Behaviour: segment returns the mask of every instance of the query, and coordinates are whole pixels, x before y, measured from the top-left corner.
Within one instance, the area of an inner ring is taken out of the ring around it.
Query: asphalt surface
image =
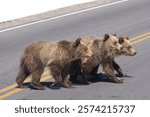
[[[129,1],[100,8],[95,9],[56,19],[24,27],[4,32],[0,32],[0,88],[4,88],[15,83],[15,79],[18,71],[20,57],[25,47],[32,42],[40,40],[47,40],[51,41],[60,40],[64,39],[71,40],[75,39],[80,36],[90,35],[95,36],[101,36],[107,33],[112,33],[114,32],[121,36],[125,36],[134,37],[139,35],[150,31],[150,6],[149,8],[150,2],[149,0],[129,0]],[[150,68],[150,64],[149,60],[150,56],[149,51],[150,53],[150,40],[145,40],[135,44],[134,47],[138,53],[135,57],[127,57],[123,56],[118,58],[116,60],[123,69],[125,73],[128,77],[125,77],[125,82],[122,84],[117,84],[109,82],[106,80],[99,80],[87,86],[81,85],[77,85],[75,89],[70,89],[62,88],[57,90],[53,90],[49,88],[45,90],[40,91],[40,90],[27,89],[14,94],[7,97],[4,99],[25,99],[23,100],[32,99],[78,99],[128,99],[150,99],[150,80],[149,78],[150,74],[149,70]],[[51,81],[47,81],[43,82],[44,85],[49,86]],[[102,72],[100,68],[99,72]],[[14,91],[17,88],[13,88]]]

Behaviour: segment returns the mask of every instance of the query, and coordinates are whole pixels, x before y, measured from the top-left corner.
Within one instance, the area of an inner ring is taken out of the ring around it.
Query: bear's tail
[[[19,71],[17,78],[16,79],[16,84],[17,82],[18,86],[22,87],[20,86],[22,85],[24,81],[30,73],[29,72],[25,63],[24,59],[21,59]]]

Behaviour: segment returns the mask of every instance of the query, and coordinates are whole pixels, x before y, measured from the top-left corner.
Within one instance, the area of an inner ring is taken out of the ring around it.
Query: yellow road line
[[[4,88],[0,90],[0,93],[2,93],[16,87],[17,86],[19,85],[15,84],[17,83],[13,84]],[[29,82],[31,81],[31,77],[27,78],[24,82],[24,83]],[[50,72],[48,70],[45,70],[42,76],[46,75]]]
[[[12,91],[10,91],[10,92],[0,96],[0,100],[1,100],[12,95],[21,91],[25,89],[16,89]]]
[[[142,39],[132,42],[132,44],[135,44],[145,40],[150,39],[150,36],[149,36],[147,37],[146,37]]]
[[[149,32],[142,34],[133,38],[130,39],[131,42],[144,37],[150,35],[150,32]]]
[[[2,93],[16,87],[17,86],[16,82],[15,84],[11,85],[0,90],[0,93]],[[24,81],[27,82],[31,81],[31,77],[30,77],[26,80]]]
[[[10,96],[21,91],[25,90],[26,88],[23,89],[19,88],[17,89],[15,89],[7,93],[0,96],[0,100],[5,99],[5,98]],[[48,80],[50,78],[48,77],[45,77],[41,80],[42,82]]]
[[[150,33],[150,32],[143,34],[135,37],[131,39],[130,39],[133,45],[134,44],[135,44],[147,39],[150,39],[150,36],[148,36]],[[7,97],[19,92],[23,90],[26,90],[24,89],[15,89],[7,93],[0,96],[0,100],[5,99]],[[16,87],[17,85],[18,84],[15,84],[11,85],[0,90],[0,93],[2,93]],[[49,79],[49,77],[45,77],[41,79],[41,81],[45,81]],[[46,74],[50,71],[46,70],[45,69],[44,74]],[[28,82],[32,79],[30,78],[25,81],[26,82]]]

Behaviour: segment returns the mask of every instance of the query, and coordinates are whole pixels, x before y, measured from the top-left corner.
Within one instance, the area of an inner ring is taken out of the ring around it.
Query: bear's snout
[[[120,46],[116,49],[118,50],[122,50],[123,48],[123,46],[122,45],[118,45]]]
[[[138,53],[135,51],[133,55],[134,56]]]

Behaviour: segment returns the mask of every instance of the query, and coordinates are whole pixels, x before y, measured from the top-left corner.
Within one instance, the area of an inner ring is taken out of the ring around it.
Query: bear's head
[[[62,46],[63,50],[65,50],[68,54],[69,52],[69,56],[74,59],[84,59],[81,61],[86,61],[86,57],[87,59],[92,54],[90,50],[85,44],[81,43],[81,38],[79,38],[74,41],[60,41],[59,43],[59,47]]]
[[[115,56],[116,52],[121,50],[123,48],[121,44],[119,42],[118,37],[117,39],[116,34],[111,35],[109,34],[105,34],[103,38],[103,43],[105,51],[107,51],[107,54],[108,52],[110,56]]]
[[[80,41],[80,44],[78,46],[76,50],[76,55],[79,59],[80,57],[83,63],[84,63],[89,57],[93,55],[93,52],[91,50],[89,46],[88,46],[84,43],[83,42],[82,38],[81,37],[77,39],[76,42],[79,41]]]
[[[119,42],[123,47],[123,49],[119,52],[120,54],[121,56],[121,54],[129,56],[133,56],[136,55],[137,52],[136,51],[132,46],[131,42],[130,42],[128,37],[121,37],[119,38]]]
[[[77,56],[77,53],[81,45],[80,40],[81,39],[78,39],[74,41],[69,41],[65,40],[59,41],[57,44],[57,48],[59,48],[59,51],[63,51],[60,53],[64,53],[65,57],[63,56],[65,58],[71,58],[72,60],[72,58],[76,59],[80,58]]]

